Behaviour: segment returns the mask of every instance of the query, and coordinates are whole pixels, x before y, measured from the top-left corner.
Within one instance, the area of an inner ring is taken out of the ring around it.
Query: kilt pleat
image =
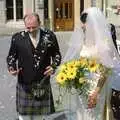
[[[48,93],[46,97],[44,99],[44,97],[41,99],[36,99],[31,92],[26,91],[26,90],[23,88],[28,87],[24,85],[24,86],[18,83],[16,87],[16,109],[19,114],[24,115],[47,115],[52,113],[55,112],[53,99],[52,94],[51,88],[49,84],[48,86],[49,86],[47,89],[47,93]],[[49,91],[48,89],[49,87]]]

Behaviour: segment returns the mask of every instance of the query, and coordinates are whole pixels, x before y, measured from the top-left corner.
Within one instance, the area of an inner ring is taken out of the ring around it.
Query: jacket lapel
[[[35,50],[39,50],[44,49],[45,46],[43,44],[44,38],[43,40],[44,32],[41,28],[40,30],[40,34],[39,32],[40,38],[39,36],[39,41],[36,48],[34,47],[29,36],[29,33],[27,32],[25,32],[25,37],[24,35],[25,39],[24,37],[25,45],[25,46],[29,54],[32,55],[34,54]]]

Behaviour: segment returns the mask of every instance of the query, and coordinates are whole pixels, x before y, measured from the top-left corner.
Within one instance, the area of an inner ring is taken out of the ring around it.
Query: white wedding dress
[[[98,98],[97,104],[95,108],[90,109],[86,108],[88,107],[87,105],[88,103],[86,97],[83,95],[78,96],[77,106],[78,107],[76,111],[77,118],[75,119],[80,120],[103,120],[104,107],[105,103],[106,93],[106,84],[105,84],[101,91],[101,92]],[[83,47],[80,53],[80,56],[87,57],[92,57],[90,56],[97,57],[98,53],[97,55],[97,51],[96,48],[91,46],[89,47],[83,46]],[[94,90],[94,89],[97,85],[98,79],[96,78],[98,78],[96,74],[92,74],[92,78],[96,80],[96,82],[92,84],[91,82],[91,91]]]

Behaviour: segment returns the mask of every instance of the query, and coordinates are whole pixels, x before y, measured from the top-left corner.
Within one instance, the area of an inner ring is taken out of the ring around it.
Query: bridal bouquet
[[[103,72],[105,67],[102,64],[98,63],[97,59],[93,58],[80,57],[80,59],[76,60],[69,61],[61,65],[57,74],[56,79],[56,80],[60,87],[62,87],[68,90],[72,90],[70,89],[75,88],[79,93],[80,94],[84,93],[86,94],[90,88],[91,83],[90,82],[92,81],[88,79],[92,79],[91,76],[92,74],[97,73],[101,73]],[[94,81],[91,82],[94,83]]]

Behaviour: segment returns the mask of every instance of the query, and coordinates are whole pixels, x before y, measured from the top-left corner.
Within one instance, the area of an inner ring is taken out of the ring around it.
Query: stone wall
[[[0,0],[0,24],[4,24],[6,21],[6,11],[5,0]]]

